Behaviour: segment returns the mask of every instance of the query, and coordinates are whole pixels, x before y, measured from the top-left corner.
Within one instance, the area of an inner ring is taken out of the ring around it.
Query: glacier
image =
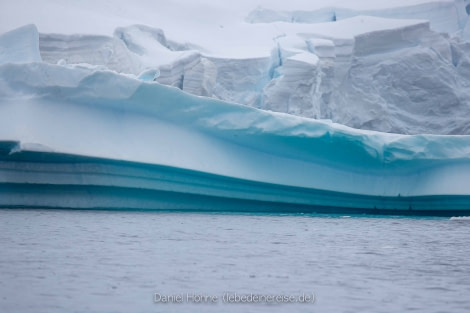
[[[6,32],[25,24],[35,23],[40,31],[39,43],[42,60],[47,63],[86,64],[157,81],[192,94],[298,116],[329,120],[354,128],[404,134],[469,135],[470,129],[466,116],[470,114],[470,47],[469,0],[417,0],[385,2],[366,0],[351,1],[338,0],[309,2],[298,0],[283,2],[263,0],[240,0],[235,8],[230,8],[214,0],[187,0],[150,2],[138,0],[132,6],[122,0],[110,4],[87,0],[65,6],[52,1],[35,2],[19,0],[0,2],[0,32]],[[97,23],[82,23],[92,17]]]
[[[40,35],[35,25],[27,25],[0,36],[0,178],[0,207],[29,208],[207,210],[397,214],[458,216],[470,214],[470,136],[406,135],[356,129],[325,119],[311,119],[284,113],[263,110],[240,104],[187,93],[178,86],[169,86],[157,81],[164,75],[158,66],[142,70],[141,75],[120,73],[102,64],[73,63],[63,60],[55,64],[43,62],[40,47]],[[305,62],[315,65],[319,57],[297,54],[284,64],[295,67],[297,62]],[[183,51],[188,63],[204,58],[201,54]],[[157,34],[153,29],[137,26],[131,28],[131,32]],[[312,41],[312,45],[325,47],[323,53],[328,54],[328,41]],[[202,67],[209,72],[215,73],[208,60]],[[139,42],[140,36],[128,36],[127,42]],[[86,37],[87,41],[98,42],[100,38]],[[205,81],[204,88],[209,88],[210,82]]]

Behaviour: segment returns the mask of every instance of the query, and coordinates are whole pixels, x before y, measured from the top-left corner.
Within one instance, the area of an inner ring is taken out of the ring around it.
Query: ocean
[[[348,312],[470,312],[470,219],[360,215],[270,214],[201,213],[148,211],[1,209],[0,214],[0,312],[42,313],[67,312]]]

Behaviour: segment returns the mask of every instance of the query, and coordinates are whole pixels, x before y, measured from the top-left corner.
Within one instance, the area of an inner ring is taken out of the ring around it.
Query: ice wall
[[[426,1],[415,3],[411,2],[407,4],[403,3],[396,4],[392,2],[387,3],[383,3],[376,8],[370,8],[363,7],[359,9],[355,9],[353,4],[348,7],[325,7],[320,9],[308,10],[295,10],[291,11],[279,10],[274,10],[269,8],[259,7],[249,13],[245,20],[250,23],[270,23],[277,22],[300,23],[312,24],[316,23],[333,22],[342,20],[358,16],[368,16],[397,19],[420,19],[429,21],[433,30],[446,33],[453,34],[463,30],[467,22],[468,16],[467,8],[470,3],[468,0],[443,0],[439,1]]]
[[[179,89],[143,77],[157,77],[157,73],[150,70],[141,76],[119,74],[104,67],[38,62],[31,62],[29,54],[19,54],[14,62],[0,63],[0,207],[125,208],[150,209],[189,209],[252,208],[270,210],[385,213],[446,215],[467,214],[470,201],[470,136],[395,135],[354,129],[329,121],[309,119],[281,113],[270,112],[213,99],[191,95]],[[282,61],[268,71],[273,79],[282,79],[282,67],[288,68],[301,74],[315,68],[323,60],[312,54],[302,54],[299,44],[295,49],[283,49],[280,45],[269,60],[274,60],[277,51]],[[328,53],[331,44],[327,39],[310,41],[309,49],[321,49],[325,59],[332,58]],[[313,94],[318,83],[312,81],[307,87]],[[308,70],[298,64],[311,64]],[[301,99],[291,98],[291,103],[298,103]]]
[[[468,134],[469,130],[464,116],[468,115],[470,94],[468,92],[469,77],[466,73],[468,46],[460,39],[438,34],[429,29],[429,24],[423,21],[393,20],[361,16],[333,23],[326,28],[323,23],[310,28],[308,32],[295,34],[305,40],[292,48],[294,40],[288,36],[279,39],[281,64],[275,71],[281,74],[264,88],[264,108],[310,117],[325,118],[357,128],[409,134],[429,133],[442,134]],[[318,64],[312,68],[312,62],[305,62],[299,66],[306,74],[299,74],[299,70],[292,70],[290,59],[294,55],[302,56],[311,53],[319,58]],[[289,90],[301,90],[303,87],[304,92],[289,95]],[[290,96],[302,98],[290,103]]]
[[[329,3],[317,2],[290,9],[288,4],[264,3],[264,7],[248,10],[244,20],[226,21],[221,17],[214,26],[205,21],[201,26],[203,36],[195,29],[175,29],[173,23],[155,22],[156,27],[123,24],[108,35],[41,33],[39,37],[39,52],[37,48],[37,29],[32,25],[2,35],[0,50],[1,62],[15,62],[15,60],[40,61],[86,67],[99,67],[176,87],[192,94],[305,117],[330,120],[356,128],[408,134],[470,134],[467,118],[470,109],[469,76],[470,65],[469,24],[470,0],[443,0],[438,1],[402,1],[390,3],[366,2],[349,3],[338,1]],[[248,8],[248,2],[241,5]]]
[[[214,40],[221,40],[219,45],[196,39],[182,43],[167,37],[163,29],[137,25],[117,28],[112,36],[40,34],[40,48],[43,59],[48,63],[87,64],[102,66],[117,72],[131,74],[146,80],[155,80],[163,84],[176,87],[192,94],[310,118],[327,119],[356,128],[407,134],[470,134],[466,118],[470,109],[469,77],[470,47],[467,42],[468,0],[448,1],[417,1],[407,4],[400,2],[400,6],[379,5],[357,9],[339,6],[308,10],[285,11],[260,7],[249,14],[245,23],[229,29],[225,38],[214,36]],[[215,34],[223,34],[226,30],[220,26]],[[232,52],[232,47],[241,53]]]
[[[39,49],[39,40],[38,31],[35,25],[28,25],[0,35],[0,64],[11,62],[12,63],[16,63],[37,62],[41,61],[41,57]]]
[[[318,207],[364,210],[391,210],[395,213],[412,209],[424,214],[455,214],[469,207],[470,139],[465,136],[403,136],[356,130],[329,122],[312,120],[279,113],[272,113],[243,106],[190,95],[178,89],[151,82],[145,82],[112,72],[37,63],[15,65],[8,63],[0,66],[0,197],[0,206],[47,206],[79,208],[105,207],[152,208],[216,208],[227,201],[233,205],[246,205],[245,201],[266,207],[281,206],[306,206],[313,210]]]

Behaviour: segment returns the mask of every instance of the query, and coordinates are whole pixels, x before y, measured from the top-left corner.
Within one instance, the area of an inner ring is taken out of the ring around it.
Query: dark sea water
[[[470,221],[465,219],[356,216],[213,214],[107,211],[39,210],[8,210],[0,210],[0,312],[230,312],[470,312]],[[172,303],[162,303],[165,298]]]

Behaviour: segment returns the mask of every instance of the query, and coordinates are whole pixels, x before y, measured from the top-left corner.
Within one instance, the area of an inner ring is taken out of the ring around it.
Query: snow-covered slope
[[[470,47],[469,0],[398,0],[390,2],[366,0],[352,1],[338,0],[294,1],[242,0],[233,5],[216,0],[128,1],[95,1],[87,0],[74,2],[17,0],[0,2],[0,33],[26,24],[35,23],[40,31],[40,53],[45,62],[74,64],[83,63],[104,67],[120,73],[131,74],[179,88],[195,95],[206,96],[259,108],[313,118],[326,119],[356,128],[408,134],[470,134],[467,117],[470,112]]]
[[[265,111],[204,97],[198,97],[147,79],[158,72],[148,72],[140,77],[125,75],[90,65],[51,64],[30,59],[40,50],[36,40],[28,44],[38,34],[34,26],[28,26],[1,37],[0,42],[7,46],[12,37],[20,47],[36,47],[29,53],[18,53],[16,58],[0,59],[0,207],[125,208],[148,209],[242,209],[338,212],[354,212],[459,215],[470,214],[470,136],[409,136],[358,130],[330,122]],[[314,65],[319,59],[300,54],[290,58],[294,69],[296,62],[308,62]]]

